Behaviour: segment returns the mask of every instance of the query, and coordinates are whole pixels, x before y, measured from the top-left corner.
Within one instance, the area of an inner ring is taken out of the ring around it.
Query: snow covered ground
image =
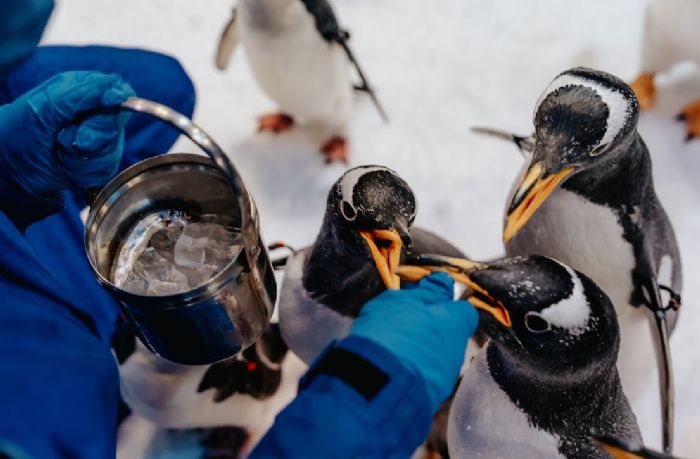
[[[470,125],[489,125],[530,133],[533,104],[548,82],[562,70],[577,65],[595,66],[631,81],[638,69],[644,1],[470,0],[336,0],[340,21],[352,31],[352,45],[390,115],[391,125],[383,125],[367,98],[359,97],[350,133],[352,165],[375,163],[395,168],[412,186],[420,203],[417,223],[449,238],[475,259],[493,257],[502,253],[501,226],[505,198],[522,161],[514,146],[470,133]],[[256,87],[240,49],[226,74],[215,70],[212,58],[221,28],[228,17],[232,0],[61,0],[44,41],[48,43],[99,43],[150,48],[179,57],[193,78],[199,92],[195,119],[225,148],[241,171],[260,208],[264,235],[268,241],[283,239],[296,247],[311,243],[319,227],[328,189],[345,168],[341,165],[325,166],[316,149],[319,139],[300,127],[279,137],[255,133],[257,115],[276,108]],[[685,103],[700,97],[700,70],[692,66],[682,66],[659,79],[659,106],[641,117],[640,130],[652,153],[657,191],[674,224],[680,242],[685,272],[685,309],[672,340],[677,382],[677,453],[700,457],[700,392],[698,388],[700,352],[696,337],[700,321],[700,250],[694,238],[700,234],[700,148],[700,140],[684,144],[684,127],[672,118]],[[648,444],[659,445],[657,395],[652,378],[638,414]],[[182,152],[194,149],[184,141],[177,146]]]

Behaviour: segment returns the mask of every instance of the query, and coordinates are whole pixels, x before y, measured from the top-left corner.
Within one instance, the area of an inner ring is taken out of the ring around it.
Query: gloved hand
[[[120,162],[124,139],[124,127],[131,114],[123,112],[92,116],[75,125],[76,115],[92,110],[117,106],[127,98],[135,95],[133,89],[116,74],[108,75],[98,72],[75,71],[58,74],[13,102],[0,108],[0,170],[10,179],[34,196],[43,196],[66,189],[73,185],[84,189],[104,185],[116,172]]]
[[[0,0],[0,45],[0,76],[8,71],[22,59],[32,52],[39,41],[54,5],[53,0]]]
[[[435,409],[451,394],[464,358],[464,353],[468,339],[475,331],[478,324],[478,313],[467,301],[453,301],[453,281],[446,273],[436,272],[421,280],[415,287],[402,290],[387,290],[365,304],[350,331],[349,336],[358,336],[374,342],[392,353],[408,366],[413,365],[424,378],[428,394]]]

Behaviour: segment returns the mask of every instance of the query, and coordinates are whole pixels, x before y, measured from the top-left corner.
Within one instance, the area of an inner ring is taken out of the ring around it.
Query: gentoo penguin
[[[479,309],[480,326],[491,339],[466,369],[454,399],[448,420],[448,443],[450,458],[553,459],[609,459],[608,455],[591,440],[591,430],[633,442],[642,441],[635,417],[622,390],[615,364],[619,343],[619,330],[611,301],[588,277],[552,259],[540,256],[528,256],[497,261],[471,271],[468,275],[468,300]]]
[[[401,285],[398,275],[394,272],[408,249],[414,253],[428,252],[460,257],[460,251],[445,241],[426,231],[411,227],[415,218],[417,209],[416,199],[409,185],[392,170],[381,166],[361,166],[349,170],[333,185],[329,193],[324,218],[318,235],[312,246],[299,251],[288,260],[282,284],[279,303],[280,325],[282,335],[289,348],[308,364],[334,339],[343,338],[365,302],[386,288],[395,289]]]
[[[700,64],[700,49],[697,45],[700,34],[698,23],[700,19],[700,3],[695,0],[651,0],[647,6],[643,32],[641,73],[631,85],[637,96],[642,109],[648,109],[654,105],[656,100],[655,76],[659,73],[670,69],[673,65],[685,61],[691,61]],[[700,99],[684,106],[678,118],[687,122],[687,141],[700,135]]]
[[[664,445],[670,445],[672,428],[672,388],[668,334],[675,327],[677,310],[667,310],[667,304],[680,305],[677,295],[681,289],[681,265],[678,247],[672,226],[654,191],[649,153],[637,130],[639,110],[636,98],[628,85],[610,74],[585,68],[575,68],[560,74],[541,94],[534,111],[535,137],[533,150],[523,174],[516,183],[506,210],[504,238],[507,256],[538,254],[555,258],[591,277],[609,296],[615,305],[621,329],[621,344],[618,367],[625,392],[631,400],[636,399],[646,384],[645,377],[653,367],[655,350],[659,352],[664,424]],[[654,338],[659,338],[656,347],[649,330],[649,309],[653,312]],[[673,301],[668,302],[662,288],[670,290]]]
[[[618,439],[607,437],[594,435],[593,440],[599,445],[611,456],[615,459],[679,459],[674,456],[649,449],[642,446],[634,446]]]
[[[187,443],[189,447],[201,450],[212,448],[207,442],[216,440],[219,444],[228,443],[233,448],[241,443],[241,434],[245,441],[242,450],[236,452],[243,454],[253,448],[272,424],[277,413],[295,397],[299,379],[306,369],[306,365],[286,349],[276,324],[270,324],[258,341],[235,357],[210,365],[189,366],[170,362],[153,354],[132,337],[128,352],[119,355],[120,384],[122,397],[133,414],[124,421],[125,426],[120,431],[118,442],[119,449],[126,452],[124,457],[141,457],[133,451],[160,451],[164,457],[168,451],[174,455]],[[152,437],[144,437],[145,425],[153,431]],[[198,429],[197,434],[187,432],[191,429]]]
[[[295,121],[319,126],[331,134],[320,149],[327,161],[347,161],[347,144],[344,133],[349,120],[353,103],[353,85],[350,78],[348,63],[354,64],[362,83],[357,89],[367,91],[385,121],[385,115],[348,45],[349,34],[340,28],[329,0],[240,0],[221,37],[217,54],[216,64],[221,70],[226,67],[238,42],[244,47],[254,78],[266,94],[278,104],[280,112],[260,117],[259,130],[267,130],[278,133],[290,128]]]

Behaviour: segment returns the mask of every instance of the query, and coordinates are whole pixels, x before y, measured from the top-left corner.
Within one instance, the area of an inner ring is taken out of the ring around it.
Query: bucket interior
[[[173,212],[191,222],[200,222],[203,216],[209,222],[214,215],[218,219],[215,223],[225,226],[230,231],[240,233],[241,221],[241,210],[224,174],[208,158],[187,154],[171,154],[150,159],[131,167],[115,178],[97,197],[88,217],[86,237],[86,248],[92,263],[103,279],[114,285],[116,262],[126,240],[138,224],[148,217],[165,212]]]

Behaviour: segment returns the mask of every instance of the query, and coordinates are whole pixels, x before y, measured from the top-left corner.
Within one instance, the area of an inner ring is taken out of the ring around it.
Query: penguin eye
[[[601,154],[608,148],[609,144],[605,143],[597,146],[590,152],[590,156],[594,156],[593,157],[597,156]]]
[[[354,221],[357,216],[357,212],[353,205],[347,201],[343,200],[340,207],[341,213],[347,221]]]
[[[535,312],[528,312],[525,316],[525,325],[528,331],[535,333],[543,333],[547,331],[551,330],[551,326],[550,322],[545,319],[539,314]]]

